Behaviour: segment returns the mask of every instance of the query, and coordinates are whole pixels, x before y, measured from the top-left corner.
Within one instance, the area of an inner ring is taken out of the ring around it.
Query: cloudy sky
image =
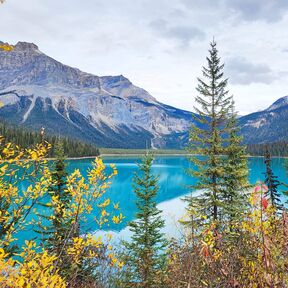
[[[225,73],[229,80],[229,89],[235,98],[238,111],[242,114],[265,108],[275,100],[288,94],[288,0],[282,0],[80,0],[7,0],[0,8],[0,40],[14,44],[18,41],[34,42],[42,52],[66,64],[97,75],[117,75],[122,74],[127,77],[135,84],[145,89],[160,101],[181,108],[192,110],[196,93],[197,77],[201,75],[201,68],[205,63],[209,43],[215,36],[221,58],[225,63]]]

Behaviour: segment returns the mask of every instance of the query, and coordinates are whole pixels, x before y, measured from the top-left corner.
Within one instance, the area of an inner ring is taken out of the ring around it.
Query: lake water
[[[180,234],[178,220],[185,212],[185,203],[181,200],[187,194],[191,192],[188,187],[196,181],[186,174],[187,168],[191,168],[191,164],[185,156],[157,156],[153,163],[153,173],[159,177],[159,191],[157,197],[157,202],[160,208],[163,212],[163,216],[166,222],[165,233],[171,237],[176,237]],[[111,199],[113,203],[119,202],[121,211],[126,219],[119,225],[113,225],[105,228],[105,231],[99,231],[97,226],[90,225],[88,228],[96,234],[102,234],[108,231],[116,235],[116,238],[125,238],[129,237],[129,232],[126,226],[128,221],[133,220],[136,212],[135,200],[136,200],[132,187],[132,179],[134,174],[138,169],[137,163],[141,162],[141,157],[107,157],[103,158],[104,164],[115,164],[119,174],[113,178],[112,185],[110,189],[106,192],[106,197]],[[258,181],[264,180],[263,172],[265,171],[264,158],[249,158],[250,182],[254,184]],[[274,172],[279,178],[280,182],[288,183],[288,179],[284,167],[284,158],[272,158],[272,168]],[[85,176],[88,168],[90,168],[92,159],[82,159],[80,160],[72,160],[68,161],[68,172],[72,172],[76,168],[80,170]],[[36,235],[30,231],[22,231],[19,241],[21,242],[25,239],[30,239]],[[193,193],[197,193],[195,190]]]

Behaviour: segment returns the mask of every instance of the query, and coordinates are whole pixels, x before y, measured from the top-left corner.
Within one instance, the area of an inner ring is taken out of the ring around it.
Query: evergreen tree
[[[72,198],[70,193],[66,191],[66,180],[67,174],[65,161],[66,157],[64,153],[63,143],[59,139],[55,145],[55,155],[54,168],[52,172],[52,176],[54,184],[50,189],[50,193],[51,197],[58,197],[58,199],[61,203],[61,209],[57,209],[53,213],[55,217],[53,218],[52,225],[54,232],[56,234],[49,239],[50,244],[60,253],[60,251],[63,245],[63,241],[65,241],[69,233],[72,228],[71,221],[73,219],[67,219],[67,217],[63,217],[66,209],[68,209],[71,204]],[[70,237],[75,236],[75,233],[78,234],[75,230]],[[55,235],[57,235],[56,239]]]
[[[39,224],[39,229],[34,230],[41,235],[43,246],[58,257],[58,266],[62,268],[60,273],[64,276],[68,276],[64,274],[70,271],[71,262],[67,261],[68,257],[65,253],[65,247],[72,243],[72,238],[79,235],[78,227],[75,228],[75,225],[72,225],[72,219],[70,219],[64,214],[66,209],[71,205],[72,198],[70,193],[66,189],[66,178],[67,174],[66,169],[65,156],[62,142],[58,140],[55,145],[55,151],[56,159],[53,163],[52,174],[53,185],[49,188],[49,197],[57,199],[57,205],[48,205],[44,203],[40,203],[41,206],[45,207],[45,214],[41,214],[39,215],[42,220]]]
[[[221,210],[223,206],[223,184],[225,172],[221,155],[225,153],[225,143],[228,131],[227,124],[228,115],[232,105],[231,98],[228,94],[229,93],[226,89],[228,80],[223,78],[223,72],[224,64],[221,64],[218,55],[218,51],[216,47],[216,41],[210,43],[209,57],[207,57],[208,66],[203,68],[202,72],[205,80],[198,78],[198,87],[196,88],[199,94],[195,100],[199,107],[194,109],[199,114],[194,116],[194,121],[190,133],[190,143],[188,149],[190,153],[204,156],[191,156],[192,163],[196,165],[197,169],[192,169],[188,172],[197,179],[197,183],[191,188],[199,190],[203,190],[203,193],[196,199],[202,210],[202,215],[207,215],[209,221],[219,222]],[[195,202],[195,198],[190,200]]]
[[[274,175],[274,174],[271,167],[271,157],[268,148],[266,149],[265,158],[265,164],[266,168],[265,177],[265,183],[268,189],[265,193],[265,196],[270,199],[271,203],[278,212],[283,208],[280,197],[280,192],[278,191],[278,187],[280,184],[279,179],[278,181],[278,176]]]
[[[141,173],[141,175],[136,174],[134,178],[134,191],[137,197],[136,204],[138,211],[136,215],[136,220],[129,223],[129,228],[132,233],[131,242],[124,242],[125,251],[124,262],[126,263],[125,274],[125,279],[123,279],[122,284],[125,287],[130,287],[131,284],[138,285],[134,287],[142,287],[146,288],[155,287],[163,287],[161,277],[164,274],[166,258],[165,250],[168,244],[160,230],[164,227],[164,222],[161,217],[161,212],[156,206],[156,197],[158,189],[157,183],[158,178],[151,173],[151,168],[153,160],[153,157],[147,154],[139,166]]]
[[[246,151],[246,147],[241,144],[242,138],[239,134],[239,128],[237,124],[237,114],[234,109],[234,101],[232,101],[232,107],[231,114],[228,120],[228,135],[226,153],[227,157],[224,158],[224,167],[225,169],[223,190],[224,192],[224,211],[227,216],[231,226],[234,221],[239,221],[243,213],[246,209],[248,200],[244,192],[249,188],[247,156]]]

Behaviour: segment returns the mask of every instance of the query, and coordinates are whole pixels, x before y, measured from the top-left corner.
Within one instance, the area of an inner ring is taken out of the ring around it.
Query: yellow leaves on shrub
[[[112,267],[116,267],[122,269],[124,265],[124,262],[119,260],[114,253],[110,253],[109,252],[108,257],[110,261],[110,266]]]
[[[13,50],[14,48],[14,46],[7,44],[3,44],[1,45],[0,46],[0,50],[3,50],[9,52]],[[0,1],[1,3],[5,1],[2,1],[4,0]]]
[[[275,287],[273,283],[288,283],[288,274],[284,272],[288,262],[284,251],[287,251],[287,243],[285,230],[287,226],[285,219],[285,211],[282,216],[277,215],[274,207],[269,202],[264,195],[268,188],[264,185],[260,183],[251,194],[250,200],[251,208],[244,220],[241,226],[241,228],[247,237],[247,246],[252,247],[255,254],[255,258],[250,258],[243,256],[240,258],[243,266],[242,272],[243,279],[248,279],[250,283],[255,283],[255,285],[250,287]]]
[[[104,202],[97,205],[99,208],[104,208],[110,205],[110,199],[106,199]]]
[[[112,218],[113,223],[116,224],[120,224],[123,220],[125,218],[121,212],[120,214],[116,216],[115,214]]]
[[[103,244],[101,238],[97,238],[89,234],[85,237],[74,237],[73,239],[73,243],[69,248],[68,246],[67,252],[72,258],[73,262],[77,263],[75,264],[81,264],[79,263],[85,259],[92,258],[96,257],[95,251],[97,251]]]
[[[41,288],[65,288],[66,285],[63,279],[58,275],[58,271],[54,269],[54,262],[56,261],[56,257],[53,255],[49,255],[47,251],[37,252],[35,251],[39,249],[34,242],[30,241],[25,241],[26,245],[23,249],[23,252],[19,255],[23,258],[22,262],[13,261],[11,257],[7,260],[4,259],[8,256],[1,247],[0,250],[0,283],[1,287],[12,288],[34,287]]]
[[[6,146],[6,147],[3,148],[2,152],[4,156],[4,157],[9,158],[7,157],[11,157],[15,155],[15,152],[11,144],[12,143],[8,143]]]
[[[30,211],[30,209],[37,199],[45,194],[51,184],[51,174],[46,164],[45,157],[50,146],[48,143],[40,144],[32,149],[22,149],[18,146],[11,143],[5,143],[4,138],[0,135],[0,201],[1,205],[0,210],[0,224],[2,228],[2,237],[0,241],[1,246],[7,246],[15,240],[14,234],[22,229],[27,224],[24,220]],[[22,187],[20,190],[20,182],[27,180],[31,183],[25,191]]]
[[[25,221],[27,213],[33,212],[37,215],[33,205],[42,197],[49,193],[49,189],[53,184],[53,178],[45,158],[50,147],[48,143],[37,144],[33,149],[22,149],[10,143],[4,143],[4,139],[0,136],[1,151],[0,156],[0,201],[5,201],[9,209],[0,210],[0,224],[4,229],[9,227],[0,242],[0,247],[10,246],[15,239],[14,235],[35,220]],[[65,191],[72,196],[71,205],[65,208],[57,196],[53,196],[47,206],[54,208],[56,212],[61,212],[62,217],[79,223],[86,220],[88,214],[94,213],[96,222],[100,226],[111,221],[118,224],[124,219],[123,214],[113,215],[106,210],[111,204],[110,199],[101,199],[111,185],[110,179],[117,174],[116,166],[111,165],[109,174],[104,164],[100,158],[96,158],[91,169],[86,179],[77,169],[67,177],[67,183]],[[39,249],[34,242],[26,241],[19,256],[22,262],[16,262],[11,258],[5,259],[9,256],[0,248],[0,287],[37,287],[41,288],[52,287],[58,288],[66,287],[64,280],[58,275],[58,271],[54,266],[57,260],[55,255],[50,255],[47,251]],[[100,238],[96,238],[91,235],[80,237],[75,237],[72,244],[67,245],[67,254],[71,256],[74,262],[78,263],[85,259],[91,259],[97,257],[104,244]],[[108,257],[112,266],[116,265],[121,268],[124,264],[117,259],[111,252]],[[18,184],[24,180],[29,180],[30,184],[24,191],[20,189]],[[113,209],[118,210],[120,204],[114,204]]]
[[[71,217],[78,220],[86,221],[87,215],[92,214],[96,214],[95,218],[95,222],[101,227],[108,222],[111,215],[106,209],[110,206],[111,202],[109,198],[105,199],[104,201],[100,201],[101,199],[109,188],[111,184],[110,180],[117,172],[115,165],[110,165],[110,173],[106,173],[106,167],[103,162],[101,158],[97,157],[92,164],[92,168],[88,172],[88,179],[85,178],[78,169],[77,169],[67,177],[67,181],[66,192],[72,196],[72,203],[69,208],[69,209],[64,212],[67,217]]]
[[[44,159],[47,155],[47,151],[51,149],[51,144],[50,144],[47,142],[43,143],[39,144],[40,143],[36,144],[36,145],[34,149],[26,149],[26,153],[28,154],[28,159],[35,161],[43,161]]]
[[[118,210],[120,209],[119,205],[119,201],[118,203],[114,203],[113,205],[113,209]]]
[[[15,273],[15,268],[13,268],[16,262],[11,259],[13,258],[9,258],[7,261],[8,254],[6,253],[5,252],[3,248],[0,248],[0,287],[6,287],[5,284],[7,287],[11,287],[13,286],[8,286],[7,284],[13,284],[9,278],[14,276],[16,272]]]

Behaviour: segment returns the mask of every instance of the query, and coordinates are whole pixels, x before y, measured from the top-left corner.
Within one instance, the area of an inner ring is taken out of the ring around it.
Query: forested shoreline
[[[281,141],[272,143],[255,144],[251,144],[247,145],[247,152],[251,155],[260,156],[264,156],[267,149],[269,150],[272,156],[279,157],[284,157],[288,156],[288,141]]]
[[[72,138],[45,135],[45,140],[53,146],[48,153],[48,158],[55,158],[54,144],[60,140],[63,144],[65,155],[69,158],[94,157],[101,154],[114,155],[121,155],[125,154],[130,155],[143,155],[148,151],[153,154],[158,155],[166,154],[169,155],[188,155],[189,153],[184,149],[180,150],[166,149],[155,150],[151,149],[121,149],[99,148],[94,145],[86,143],[80,140],[70,139]],[[30,147],[42,141],[41,138],[40,132],[31,131],[25,128],[21,128],[13,126],[1,121],[0,124],[0,133],[4,138],[6,142],[11,142],[25,148]],[[284,157],[288,156],[288,141],[279,141],[281,142],[257,144],[247,144],[247,153],[251,156],[264,156],[267,148],[270,152],[271,156],[280,157]]]
[[[41,136],[41,131],[37,131],[39,132],[29,130],[24,127],[16,127],[8,124],[0,120],[0,133],[4,138],[6,143],[10,142],[20,146],[20,147],[25,148],[32,147],[41,142],[46,141],[51,144],[51,148],[48,152],[48,157],[52,158],[56,156],[54,148],[56,143],[60,141],[62,143],[65,155],[69,157],[76,157],[95,156],[99,156],[99,149],[94,145],[86,143],[82,141],[60,136],[46,135],[44,131],[44,136]]]

